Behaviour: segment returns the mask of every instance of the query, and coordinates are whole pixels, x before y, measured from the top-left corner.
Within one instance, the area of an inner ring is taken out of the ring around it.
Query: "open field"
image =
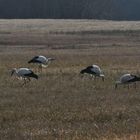
[[[137,89],[120,87],[115,91],[114,86],[115,80],[119,78],[120,75],[129,72],[140,75],[140,22],[119,22],[105,21],[83,20],[4,20],[0,20],[0,102],[0,139],[5,140],[54,140],[52,139],[70,140],[140,140],[140,83],[137,83]],[[30,65],[26,62],[31,59],[34,55],[40,55],[40,54],[56,58],[56,61],[40,74],[38,81],[34,80],[23,88],[20,81],[13,80],[10,76],[10,70],[15,67],[28,67],[36,71],[35,65]],[[91,64],[98,64],[103,70],[105,75],[106,75],[104,83],[100,79],[96,81],[87,76],[81,77],[80,70]]]

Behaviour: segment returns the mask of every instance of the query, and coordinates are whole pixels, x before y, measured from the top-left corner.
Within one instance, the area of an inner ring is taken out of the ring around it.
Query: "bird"
[[[86,73],[91,75],[92,77],[93,75],[95,78],[96,80],[96,76],[97,77],[101,77],[104,82],[104,77],[105,77],[103,73],[102,72],[102,71],[98,65],[91,65],[93,66],[89,66],[79,72],[82,74]]]
[[[19,79],[24,80],[24,81],[23,85],[27,84],[26,83],[31,81],[30,77],[31,78],[33,78],[38,79],[38,75],[36,75],[33,71],[28,68],[22,68],[16,69],[18,68],[13,68],[11,72],[11,76],[15,75],[17,79]]]
[[[34,56],[29,62],[28,60],[29,65],[30,63],[34,63],[39,64],[39,68],[41,72],[43,67],[47,67],[50,63],[51,61],[55,60],[55,58],[47,57],[40,55],[38,56]]]
[[[134,87],[136,88],[136,82],[139,81],[140,81],[140,77],[137,76],[129,73],[127,74],[123,74],[118,81],[116,81],[115,85],[115,89],[119,86],[117,85],[125,84],[123,85],[127,84],[128,86],[128,90],[129,88],[129,84],[134,83]]]

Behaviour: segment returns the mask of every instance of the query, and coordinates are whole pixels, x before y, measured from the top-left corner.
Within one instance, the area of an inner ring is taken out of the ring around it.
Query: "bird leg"
[[[136,83],[136,81],[133,86],[134,86],[135,90],[137,85]]]
[[[42,71],[42,66],[40,64],[38,68],[38,73],[41,73]]]
[[[31,80],[28,76],[27,81],[28,79],[27,83],[31,81]]]
[[[95,82],[96,81],[98,80],[98,79],[96,75],[94,77]]]
[[[37,66],[35,69],[36,74],[37,72],[38,74],[38,70],[39,70]]]
[[[127,86],[124,84],[123,87],[124,88]]]
[[[38,67],[38,73],[40,73],[40,64]]]
[[[103,82],[104,82],[105,78],[103,77],[101,77]]]
[[[40,73],[42,73],[43,69],[41,64],[40,67]]]
[[[119,88],[118,87],[118,84],[115,84],[115,89]]]
[[[26,85],[26,80],[27,79],[23,78],[24,82],[23,82],[22,86]]]
[[[23,86],[30,82],[31,80],[29,77],[27,78],[23,78],[24,81],[22,85]]]
[[[94,75],[92,74],[90,74],[92,80],[93,78],[94,80]]]
[[[129,90],[130,87],[128,83],[127,87]]]

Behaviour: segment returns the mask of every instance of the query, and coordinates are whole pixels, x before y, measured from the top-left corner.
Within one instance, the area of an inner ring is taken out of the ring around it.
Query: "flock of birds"
[[[18,68],[20,69],[13,68],[11,72],[11,76],[15,75],[17,79],[24,80],[23,86],[24,85],[31,81],[31,77],[32,78],[38,79],[38,75],[34,73],[31,69],[27,68]],[[33,57],[29,62],[28,60],[29,65],[31,63],[39,64],[39,71],[42,72],[42,68],[45,67],[47,67],[51,61],[56,60],[53,58],[42,56],[40,55],[41,56],[37,56]]]
[[[38,79],[38,75],[34,73],[31,69],[27,68],[20,68],[18,69],[14,68],[13,70],[12,68],[11,76],[14,75],[15,75],[17,79],[25,80],[24,81],[23,85],[24,85],[32,80],[30,79],[33,78]],[[127,74],[122,75],[118,81],[116,81],[115,86],[116,89],[118,86],[119,85],[128,85],[128,89],[129,88],[129,84],[134,83],[134,87],[136,88],[136,82],[139,81],[140,81],[140,77],[136,75],[130,74],[129,73]],[[100,77],[104,82],[104,78],[105,76],[99,66],[95,65],[91,65],[93,66],[89,66],[79,72],[82,74],[89,74],[96,79],[96,77]],[[31,63],[39,64],[39,71],[42,72],[42,68],[45,67],[47,67],[51,61],[56,60],[53,58],[48,57],[50,58],[48,58],[44,56],[40,55],[41,56],[37,56],[33,57],[29,62],[28,60],[29,65]]]
[[[140,77],[139,76],[128,73],[129,74],[123,74],[118,81],[115,82],[115,90],[118,86],[119,85],[126,85],[127,83],[128,87],[129,89],[129,84],[134,83],[134,87],[136,88],[136,82],[139,81],[140,81]],[[102,72],[102,71],[99,66],[95,65],[91,65],[93,66],[88,66],[88,67],[80,71],[82,72],[79,73],[84,74],[85,73],[90,74],[90,75],[95,77],[96,80],[96,77],[101,77],[104,82],[104,77],[105,77],[103,73]]]

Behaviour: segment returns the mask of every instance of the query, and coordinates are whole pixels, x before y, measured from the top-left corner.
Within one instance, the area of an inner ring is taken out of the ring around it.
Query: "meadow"
[[[133,21],[129,22],[88,20],[41,20],[0,20],[0,139],[5,140],[89,140],[140,140],[140,83],[137,83],[137,87],[135,90],[132,85],[129,89],[120,86],[116,91],[114,88],[114,83],[123,73],[132,73],[140,75],[140,22]],[[42,73],[38,73],[40,79],[36,80],[33,79],[27,86],[22,86],[22,81],[16,80],[9,75],[12,68],[29,67],[37,73],[36,65],[30,65],[26,62],[36,55],[43,55],[56,58],[56,60],[47,67]],[[101,67],[105,75],[105,79],[104,83],[101,79],[96,80],[96,81],[89,76],[80,76],[80,70],[91,64],[96,64]]]

